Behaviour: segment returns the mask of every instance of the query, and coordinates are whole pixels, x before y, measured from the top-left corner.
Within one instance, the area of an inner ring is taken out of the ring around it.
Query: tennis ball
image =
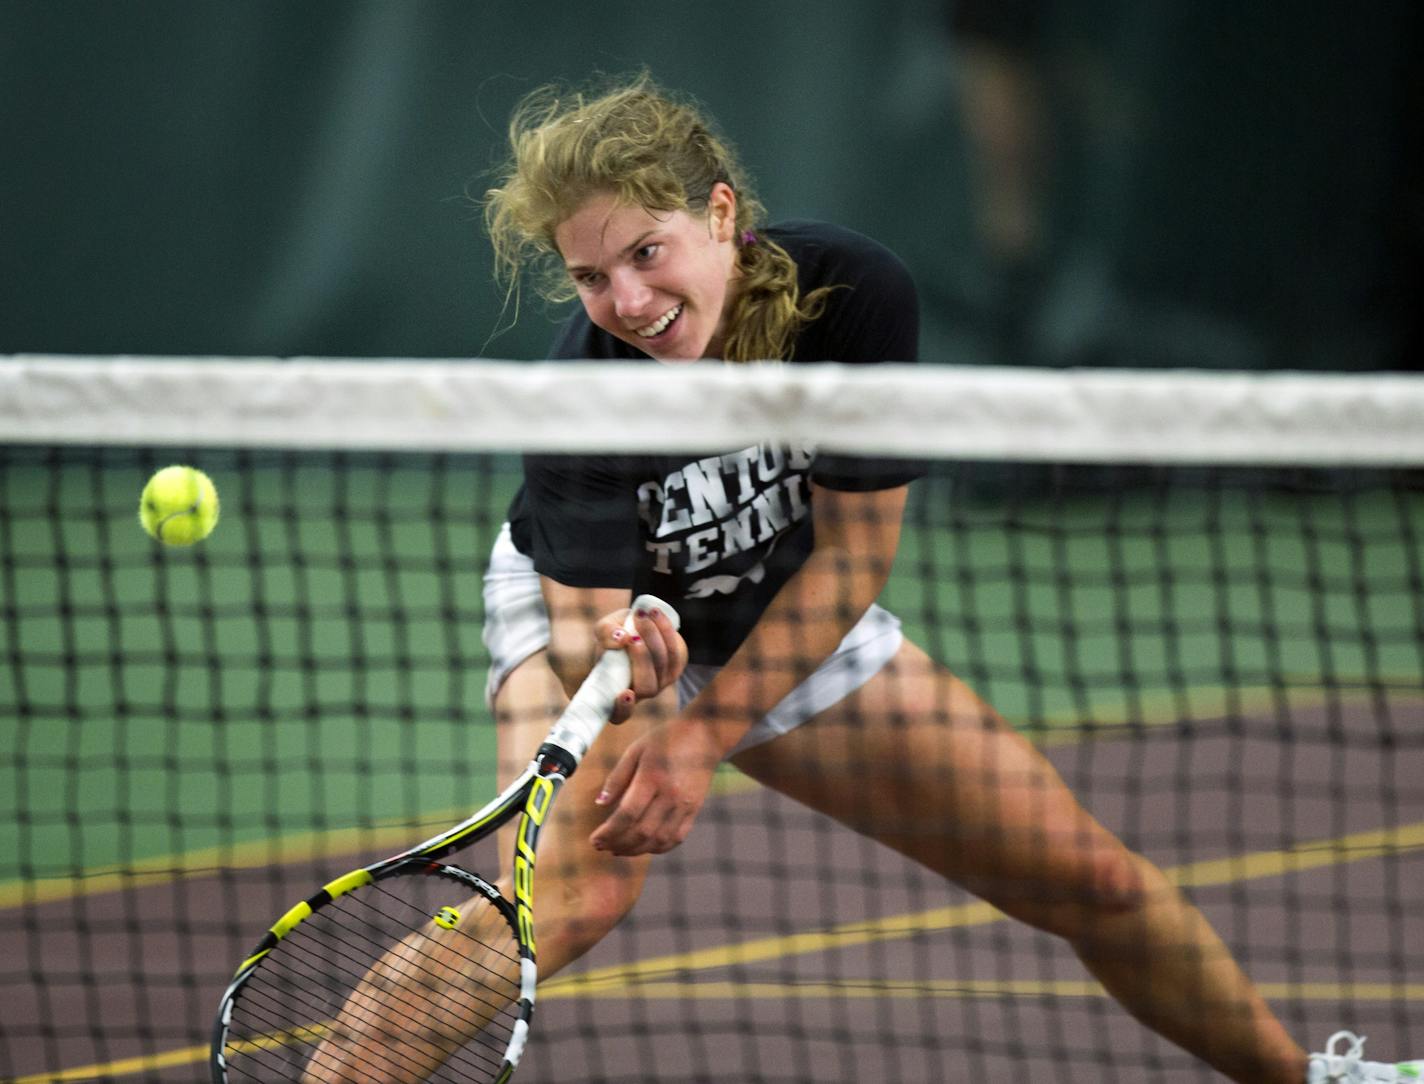
[[[190,545],[206,537],[216,525],[219,517],[219,499],[213,483],[205,473],[190,466],[175,465],[161,469],[150,478],[141,495],[139,517],[142,526],[154,538],[168,545],[179,546]]]

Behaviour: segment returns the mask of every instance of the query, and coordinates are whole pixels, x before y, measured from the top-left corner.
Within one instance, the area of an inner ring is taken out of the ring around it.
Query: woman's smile
[[[642,339],[652,339],[663,334],[681,313],[683,305],[679,304],[672,307],[657,320],[645,327],[636,329],[636,334]]]

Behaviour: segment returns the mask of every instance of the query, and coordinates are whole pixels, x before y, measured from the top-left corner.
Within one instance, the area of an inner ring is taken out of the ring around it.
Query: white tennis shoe
[[[1338,1031],[1329,1039],[1324,1053],[1310,1055],[1306,1084],[1331,1084],[1336,1081],[1345,1084],[1424,1084],[1424,1061],[1410,1061],[1395,1063],[1370,1062],[1363,1059],[1364,1038],[1348,1031]],[[1339,1042],[1347,1045],[1343,1053],[1335,1053]]]

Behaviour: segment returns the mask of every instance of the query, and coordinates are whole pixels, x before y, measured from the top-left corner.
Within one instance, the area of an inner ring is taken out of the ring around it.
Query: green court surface
[[[211,539],[190,549],[162,549],[138,528],[137,499],[147,465],[11,463],[4,472],[0,648],[8,659],[0,691],[6,774],[14,781],[0,800],[0,882],[68,876],[266,838],[345,827],[459,805],[488,789],[493,747],[483,700],[480,573],[493,536],[490,518],[512,491],[506,464],[493,473],[467,462],[396,467],[376,460],[335,462],[320,456],[296,471],[228,455],[204,457],[223,498],[223,518]]]
[[[0,792],[0,891],[20,899],[27,884],[152,865],[178,868],[228,863],[242,846],[272,840],[253,862],[343,831],[442,819],[489,791],[495,749],[483,697],[481,570],[515,477],[510,459],[312,455],[295,466],[250,453],[203,456],[225,502],[215,535],[193,549],[161,549],[140,531],[136,500],[152,461],[111,451],[88,462],[75,452],[57,468],[40,454],[11,457],[0,475],[0,648],[6,660],[0,692],[4,785]],[[1020,726],[1040,735],[1082,726],[1155,725],[1238,716],[1266,726],[1295,706],[1358,698],[1395,684],[1419,685],[1421,581],[1415,524],[1424,522],[1424,499],[1376,487],[1323,492],[1108,487],[1025,502],[970,497],[939,476],[918,484],[887,602],[911,634]]]

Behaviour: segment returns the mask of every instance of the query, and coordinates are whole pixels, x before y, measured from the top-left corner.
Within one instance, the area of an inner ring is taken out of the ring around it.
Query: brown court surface
[[[688,844],[658,861],[640,906],[577,970],[545,987],[520,1082],[679,1081],[849,1082],[1184,1081],[1213,1079],[1198,1064],[1146,1032],[1096,989],[1071,954],[1052,939],[996,917],[957,890],[770,792],[748,787],[713,799]],[[1070,784],[1103,821],[1183,881],[1302,1043],[1317,1049],[1340,1026],[1368,1035],[1370,1056],[1424,1056],[1424,700],[1397,698],[1370,711],[1298,711],[1286,741],[1265,718],[1116,734],[1048,749]],[[210,1017],[228,975],[267,922],[359,856],[327,864],[222,873],[0,910],[0,1079],[203,1082]],[[1380,742],[1382,712],[1401,742]]]

